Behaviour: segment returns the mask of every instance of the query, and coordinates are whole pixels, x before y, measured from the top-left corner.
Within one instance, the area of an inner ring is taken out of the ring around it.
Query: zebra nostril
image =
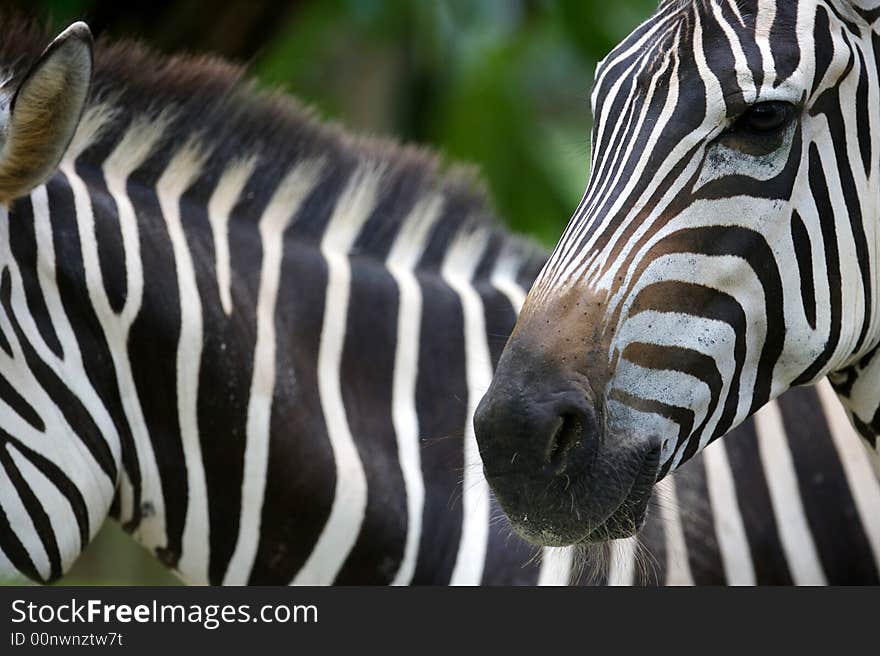
[[[545,461],[555,474],[561,473],[566,467],[569,452],[580,445],[583,434],[583,422],[573,414],[566,414],[557,418],[545,451]]]

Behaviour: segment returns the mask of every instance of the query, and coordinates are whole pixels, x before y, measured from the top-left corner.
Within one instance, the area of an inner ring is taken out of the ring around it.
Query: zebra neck
[[[846,202],[833,209],[826,220],[838,226],[838,233],[832,239],[840,239],[851,230],[854,236],[861,230],[863,244],[849,259],[862,270],[862,285],[842,285],[839,296],[844,299],[830,320],[842,329],[835,340],[829,340],[829,352],[846,340],[855,346],[849,354],[841,349],[843,365],[827,374],[828,378],[853,425],[868,447],[880,477],[880,457],[878,453],[878,434],[880,430],[880,311],[880,280],[871,273],[880,259],[880,216],[877,211],[879,198],[875,178],[878,165],[877,153],[880,149],[880,134],[873,122],[878,107],[875,94],[863,99],[855,90],[843,91],[838,89],[837,94],[854,94],[841,101],[841,107],[849,104],[865,111],[872,121],[865,120],[862,128],[849,127],[840,133],[848,141],[862,149],[864,176],[855,174],[858,167],[852,162],[838,171],[838,182],[845,190]],[[871,0],[850,0],[831,3],[848,22],[850,45],[854,50],[862,48],[865,54],[860,73],[865,84],[872,85],[880,72],[877,45],[880,34],[880,9]],[[841,260],[838,276],[832,284],[841,285],[844,264]]]
[[[4,514],[23,530],[0,553],[42,554],[12,567],[42,581],[60,575],[111,512],[146,547],[192,582],[333,580],[356,541],[382,540],[390,510],[370,506],[373,499],[415,499],[421,476],[431,498],[425,507],[445,507],[465,470],[464,505],[486,511],[488,493],[480,482],[470,418],[515,319],[515,312],[545,255],[500,229],[470,176],[446,170],[429,154],[378,140],[359,138],[318,122],[293,99],[259,93],[234,66],[200,59],[164,59],[128,43],[97,49],[92,98],[57,175],[11,208],[0,232],[4,254],[0,296],[0,390],[4,484],[17,489],[1,496]],[[483,559],[468,557],[485,549],[488,513],[463,531],[453,579],[472,580]],[[405,497],[377,472],[396,449],[407,456]],[[414,577],[419,532],[409,527],[401,578]],[[17,500],[57,500],[47,527],[42,509]],[[440,441],[449,448],[427,449],[424,468],[418,464],[421,444]],[[423,535],[436,535],[444,518],[431,514]],[[422,516],[416,504],[406,509],[410,527]],[[47,481],[34,492],[21,481]]]
[[[35,580],[52,581],[65,571],[103,523],[115,495],[126,456],[111,398],[119,403],[118,390],[106,365],[113,357],[88,300],[92,270],[79,253],[88,251],[89,234],[79,232],[70,212],[51,213],[58,199],[43,186],[16,202],[10,210],[0,209],[0,254],[3,264],[0,276],[0,414],[3,418],[0,434],[0,479],[3,513],[10,526],[0,528],[4,551],[21,557],[15,568]],[[37,499],[49,512],[36,512]]]
[[[875,346],[872,350],[847,368],[829,374],[829,379],[841,402],[847,411],[853,425],[864,440],[872,453],[877,454],[878,448],[878,434],[880,434],[880,346]],[[875,466],[880,477],[880,459],[876,459]]]
[[[101,478],[82,465],[55,461],[56,467],[80,472],[89,502],[84,537],[65,549],[62,572],[100,525],[109,510],[146,547],[192,582],[247,579],[259,556],[263,490],[276,490],[297,477],[293,469],[280,476],[269,468],[268,448],[302,432],[320,443],[325,428],[310,425],[330,411],[326,391],[331,384],[353,386],[367,373],[322,356],[349,343],[413,338],[414,354],[426,373],[441,367],[467,371],[467,389],[449,389],[448,398],[458,411],[463,398],[476,404],[515,318],[515,312],[544,257],[494,229],[481,230],[468,220],[469,206],[452,196],[418,191],[392,205],[383,205],[384,187],[365,168],[295,168],[268,188],[248,164],[233,164],[218,176],[196,165],[186,147],[170,153],[150,184],[133,174],[151,151],[133,148],[124,134],[96,167],[91,158],[68,159],[49,183],[15,205],[5,224],[11,316],[29,322],[25,333],[43,360],[58,361],[67,395],[55,393],[37,410],[41,419],[83,408],[56,436],[59,444],[95,444],[106,483],[93,492],[85,482]],[[470,414],[456,428],[437,412],[437,427],[419,406],[414,443],[468,430]],[[371,231],[370,216],[384,218],[385,259],[366,257],[358,242]],[[356,440],[374,439],[365,413],[352,409],[346,419]],[[373,386],[378,405],[403,368],[398,364]],[[464,344],[447,330],[464,314]],[[278,463],[301,462],[309,453],[277,454]],[[469,360],[476,344],[487,355],[481,369]],[[253,468],[258,443],[265,445],[260,466]],[[334,326],[350,326],[333,346]],[[323,466],[325,479],[333,480],[333,459]],[[394,355],[394,348],[383,348],[373,362]],[[440,525],[425,526],[425,536],[444,530]],[[440,359],[431,365],[422,359],[433,353]]]
[[[85,500],[73,504],[82,534],[36,568],[42,578],[63,570],[110,512],[145,546],[193,582],[294,579],[313,547],[322,549],[320,519],[326,519],[330,534],[340,531],[332,499],[366,496],[353,459],[364,453],[387,453],[405,419],[416,451],[420,438],[462,437],[477,399],[515,319],[514,312],[545,255],[513,238],[496,224],[481,192],[466,175],[444,171],[431,155],[387,143],[357,138],[319,123],[292,100],[267,96],[237,82],[240,70],[196,60],[163,61],[130,45],[97,53],[94,95],[60,169],[48,183],[14,204],[4,225],[7,305],[0,314],[0,326],[13,354],[0,371],[25,398],[2,429],[26,436],[30,450],[49,432],[46,472],[74,470]],[[315,561],[334,563],[346,549],[337,541]],[[29,385],[19,381],[22,369],[44,372]],[[479,496],[479,488],[467,486],[466,497]],[[63,454],[74,448],[82,464]]]

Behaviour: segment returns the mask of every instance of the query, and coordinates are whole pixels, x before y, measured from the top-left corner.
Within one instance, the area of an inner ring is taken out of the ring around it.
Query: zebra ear
[[[93,64],[93,42],[90,30],[83,22],[73,24],[56,37],[21,79],[13,93],[0,100],[0,202],[7,203],[29,192],[48,178],[58,166],[75,133],[87,100],[91,83]]]

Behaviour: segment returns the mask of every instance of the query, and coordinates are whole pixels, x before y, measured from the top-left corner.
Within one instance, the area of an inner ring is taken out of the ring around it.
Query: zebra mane
[[[353,134],[333,122],[321,121],[314,112],[286,93],[260,89],[244,67],[207,55],[163,55],[137,41],[98,39],[91,99],[65,160],[80,169],[104,162],[113,148],[123,139],[129,139],[132,150],[140,146],[150,149],[149,156],[128,179],[153,184],[174,155],[189,149],[199,164],[198,179],[216,182],[224,173],[243,164],[253,165],[253,176],[263,178],[266,195],[300,161],[321,160],[322,169],[340,177],[362,164],[381,172],[381,209],[366,225],[357,243],[358,255],[386,256],[389,243],[404,227],[409,208],[425,197],[442,197],[445,207],[434,230],[444,244],[473,233],[490,242],[489,250],[498,251],[526,276],[534,276],[546,257],[543,248],[509,233],[496,219],[481,181],[470,166],[446,166],[439,156],[424,148],[399,144],[391,139]],[[0,18],[5,36],[0,48],[0,64],[8,81],[23,74],[49,41],[47,30],[34,21],[8,15]]]

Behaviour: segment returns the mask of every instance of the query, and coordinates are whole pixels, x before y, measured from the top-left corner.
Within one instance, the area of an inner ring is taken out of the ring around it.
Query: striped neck
[[[288,99],[259,95],[218,64],[180,60],[159,63],[155,94],[122,83],[151,57],[137,50],[99,51],[94,99],[58,172],[46,185],[14,203],[4,221],[3,330],[11,355],[0,371],[22,398],[3,397],[19,419],[2,428],[22,444],[19,471],[37,468],[49,482],[37,495],[69,505],[80,529],[77,535],[41,529],[17,536],[37,558],[12,564],[36,580],[56,578],[72,561],[111,511],[139,541],[190,582],[302,581],[329,582],[339,575],[363,524],[364,534],[394,541],[399,537],[368,525],[390,514],[366,497],[366,483],[375,481],[382,438],[411,454],[400,475],[415,487],[419,440],[466,436],[473,407],[438,417],[419,388],[475,405],[515,316],[510,298],[521,298],[543,261],[543,253],[499,230],[467,175],[445,171],[423,152],[353,137],[317,122]],[[416,559],[432,530],[444,535],[439,518],[423,535],[408,530],[397,577],[414,577]],[[196,94],[167,88],[182,79],[217,98],[195,131]],[[462,550],[486,548],[485,524],[477,523],[462,540]],[[447,462],[431,464],[450,496],[460,474]],[[465,364],[465,378],[429,383],[426,374]],[[483,316],[482,297],[491,291],[505,299],[491,322]],[[484,485],[465,484],[469,505],[488,503]],[[477,462],[472,440],[451,457]],[[51,477],[57,470],[75,478],[66,488]],[[374,358],[357,360],[354,355],[373,342]],[[456,576],[473,578],[461,559]],[[44,461],[28,456],[39,444]],[[410,341],[396,337],[393,319]],[[358,387],[378,375],[370,391]],[[351,518],[352,499],[362,504]]]

